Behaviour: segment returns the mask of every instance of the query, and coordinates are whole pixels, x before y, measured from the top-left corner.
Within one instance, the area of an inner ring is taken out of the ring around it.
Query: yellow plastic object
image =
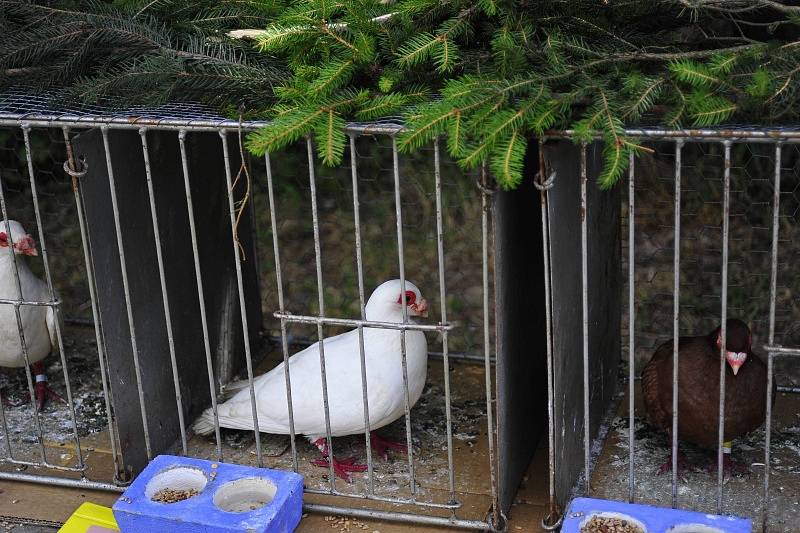
[[[88,502],[86,502],[79,506],[62,527],[58,533],[96,533],[115,532],[119,530],[113,515],[112,510],[113,509]]]

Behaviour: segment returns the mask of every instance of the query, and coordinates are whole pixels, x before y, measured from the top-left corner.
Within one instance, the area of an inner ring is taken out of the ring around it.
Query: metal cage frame
[[[409,321],[405,307],[402,324],[366,320],[359,209],[357,157],[354,148],[359,135],[383,135],[392,137],[394,196],[397,221],[398,265],[402,284],[405,280],[399,162],[395,137],[404,127],[394,122],[348,125],[347,130],[350,139],[360,319],[346,319],[326,316],[323,289],[314,150],[311,138],[306,138],[319,309],[319,316],[297,315],[285,311],[270,154],[266,153],[267,185],[278,291],[277,309],[272,315],[280,321],[283,362],[289,359],[287,323],[316,324],[319,337],[327,443],[330,457],[334,455],[325,374],[323,325],[349,326],[359,330],[360,357],[369,488],[366,494],[357,495],[337,489],[333,463],[329,461],[328,490],[306,488],[307,493],[339,496],[448,511],[449,517],[308,503],[303,506],[309,511],[476,530],[492,529],[503,520],[497,508],[497,497],[491,368],[493,364],[489,323],[489,191],[483,190],[482,218],[484,357],[490,471],[492,510],[485,520],[459,519],[455,484],[450,396],[448,333],[454,326],[447,322],[440,158],[438,140],[434,145],[438,272],[442,322],[438,324],[416,324]],[[187,160],[186,136],[195,132],[218,132],[225,161],[225,178],[232,235],[236,235],[237,212],[234,204],[229,135],[254,130],[264,126],[265,122],[204,119],[130,117],[126,115],[106,117],[93,114],[57,114],[0,112],[0,127],[21,128],[24,134],[28,176],[37,218],[38,235],[51,293],[50,301],[0,300],[0,304],[13,305],[16,310],[25,305],[49,306],[61,313],[61,304],[53,290],[39,207],[29,134],[33,128],[61,129],[67,150],[64,171],[71,176],[82,240],[105,397],[107,414],[111,412],[99,312],[80,181],[86,172],[86,163],[75,158],[71,135],[77,130],[100,128],[110,189],[127,316],[148,460],[153,458],[139,359],[114,173],[110,151],[109,130],[133,130],[139,133],[141,141],[169,347],[171,368],[175,389],[182,452],[187,455],[187,431],[183,413],[167,286],[148,146],[147,133],[153,131],[174,132],[178,137],[188,211],[204,345],[214,419],[217,459],[223,461],[222,443],[217,415],[217,397],[205,309],[202,276]],[[370,438],[363,331],[365,327],[402,331],[401,346],[405,390],[406,438],[412,498],[387,498],[376,494]],[[446,415],[449,503],[427,502],[416,498],[405,340],[405,331],[439,332],[442,339]],[[86,479],[68,376],[66,385],[77,450],[77,466],[68,468],[48,463],[39,428],[40,463],[15,460],[9,444],[9,458],[1,461],[78,472],[82,479],[70,479],[49,475],[0,472],[0,479],[45,483],[62,486],[117,491],[124,490],[123,482],[117,478],[111,484]],[[231,241],[235,259],[247,374],[254,424],[255,451],[258,465],[264,466],[255,400],[253,365],[244,297],[245,292],[238,244],[235,236]],[[292,405],[291,381],[288,365],[284,365],[289,413],[290,437],[293,470],[298,468]],[[113,420],[108,415],[115,471],[120,472]],[[3,218],[7,219],[5,196],[0,186]],[[29,389],[33,391],[32,376],[28,367]],[[61,345],[64,373],[68,369]],[[24,333],[20,322],[19,333],[24,345]],[[40,413],[33,414],[39,427]]]
[[[365,413],[369,490],[358,498],[396,504],[408,504],[449,511],[450,517],[444,517],[306,503],[309,511],[472,529],[503,529],[504,519],[498,507],[496,432],[492,394],[492,351],[489,320],[490,301],[489,270],[489,194],[485,169],[483,173],[481,230],[482,246],[483,336],[486,404],[492,510],[486,521],[458,519],[454,474],[449,372],[444,372],[450,503],[440,504],[416,500],[405,348],[402,344],[407,440],[412,499],[387,498],[375,494],[367,398],[363,327],[440,333],[442,338],[442,354],[445,371],[449,365],[448,334],[454,326],[447,322],[439,141],[434,142],[434,155],[438,269],[442,322],[434,325],[411,324],[405,315],[403,324],[366,321],[358,193],[358,162],[354,142],[359,135],[386,135],[392,138],[394,193],[400,279],[405,281],[400,175],[395,136],[403,130],[402,124],[391,122],[347,125],[350,147],[360,319],[345,319],[325,316],[314,154],[311,138],[306,139],[311,197],[319,316],[295,315],[285,311],[270,154],[265,155],[278,299],[274,317],[280,321],[283,361],[288,361],[287,323],[316,324],[319,337],[328,448],[333,455],[324,370],[324,325],[350,326],[359,330],[362,389]],[[202,266],[199,261],[185,140],[191,132],[219,132],[225,163],[230,225],[235,236],[236,212],[232,190],[232,176],[228,134],[261,128],[266,122],[223,120],[188,116],[179,108],[173,117],[132,112],[118,115],[0,111],[0,126],[23,130],[26,159],[42,253],[51,299],[47,301],[0,300],[0,304],[13,305],[19,318],[20,305],[48,306],[61,314],[61,303],[54,294],[38,201],[29,135],[32,128],[62,129],[68,153],[64,168],[72,178],[92,304],[107,410],[110,414],[103,349],[80,184],[85,168],[74,156],[71,144],[71,131],[99,127],[104,144],[126,300],[147,453],[152,459],[131,307],[108,135],[109,130],[135,130],[141,138],[170,351],[183,451],[187,451],[186,425],[183,418],[169,307],[148,152],[148,131],[172,131],[178,136],[189,217],[198,297],[203,303]],[[680,300],[681,148],[688,142],[721,143],[724,148],[721,321],[723,329],[720,362],[720,390],[724,391],[725,369],[725,326],[727,307],[731,148],[734,143],[769,143],[775,146],[775,157],[769,326],[767,407],[765,445],[762,526],[768,528],[771,407],[774,357],[800,355],[800,348],[775,345],[775,318],[779,227],[781,151],[785,144],[800,143],[800,131],[756,128],[668,130],[652,128],[626,130],[626,135],[644,141],[673,142],[675,146],[674,181],[674,249],[673,358],[678,359]],[[549,491],[550,515],[541,525],[546,529],[556,529],[559,523],[555,484],[558,466],[555,460],[553,359],[553,296],[551,288],[552,259],[550,253],[550,215],[548,211],[548,190],[563,177],[548,173],[540,147],[550,139],[570,139],[573,131],[553,132],[539,140],[540,167],[536,182],[541,202],[546,324],[548,388]],[[580,144],[582,329],[583,387],[583,491],[588,494],[592,469],[589,394],[588,278],[587,249],[587,142]],[[48,464],[36,413],[41,462],[15,460],[9,442],[6,462],[79,472],[81,480],[50,476],[2,472],[0,479],[40,482],[72,487],[120,491],[119,484],[91,481],[86,478],[59,327],[58,336],[78,455],[76,468]],[[635,353],[634,211],[635,159],[631,154],[628,176],[628,268],[629,354]],[[245,308],[243,279],[237,242],[233,239],[247,373],[253,413],[255,445],[258,464],[263,465],[253,382],[253,366]],[[635,501],[634,364],[629,364],[629,501]],[[677,508],[677,367],[673,372],[672,506]],[[717,510],[723,513],[723,445],[724,393],[720,392],[718,445]],[[202,326],[213,408],[216,417],[216,397],[206,317],[201,304]],[[291,377],[285,364],[287,396],[289,404],[292,465],[297,471],[297,453],[291,402]],[[337,489],[333,466],[329,461],[329,489],[307,492],[351,497],[355,496]],[[219,422],[215,418],[215,434],[218,459],[223,459]],[[3,218],[8,219],[5,198],[0,186],[0,202]],[[28,358],[21,324],[17,318],[26,364]],[[32,375],[27,369],[28,388],[33,392]],[[109,431],[113,432],[114,423],[109,417]]]

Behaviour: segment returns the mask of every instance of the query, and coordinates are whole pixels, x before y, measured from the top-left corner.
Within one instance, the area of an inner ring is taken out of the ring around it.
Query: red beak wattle
[[[419,302],[415,303],[410,306],[412,310],[413,310],[420,316],[426,318],[428,315],[428,306],[427,302],[424,298],[420,298]]]
[[[15,244],[15,246],[22,254],[30,256],[38,256],[38,252],[35,241],[31,235],[27,235],[20,242]]]

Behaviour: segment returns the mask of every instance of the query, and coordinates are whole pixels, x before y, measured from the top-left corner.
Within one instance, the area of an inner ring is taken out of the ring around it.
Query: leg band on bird
[[[727,441],[723,443],[723,453],[728,454],[730,454],[732,450],[732,441]]]

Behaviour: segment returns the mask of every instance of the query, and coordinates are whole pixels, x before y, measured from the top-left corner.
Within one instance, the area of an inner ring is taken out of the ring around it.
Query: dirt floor
[[[797,533],[800,522],[800,395],[780,393],[777,398],[773,412],[769,516],[770,532]],[[635,391],[636,404],[634,457],[635,473],[635,494],[637,502],[658,505],[668,505],[671,500],[671,474],[657,475],[657,469],[670,457],[670,443],[666,435],[655,432],[643,419],[644,411],[638,384]],[[764,457],[764,427],[734,442],[734,459],[749,465],[749,475],[726,477],[723,488],[724,513],[752,517],[755,531],[761,531],[761,515],[763,507]],[[592,476],[592,496],[623,501],[628,500],[628,474],[629,462],[627,397],[625,397],[613,422]],[[678,506],[716,515],[717,488],[716,452],[706,451],[681,444],[691,463],[698,467],[697,471],[688,472],[678,486]]]

